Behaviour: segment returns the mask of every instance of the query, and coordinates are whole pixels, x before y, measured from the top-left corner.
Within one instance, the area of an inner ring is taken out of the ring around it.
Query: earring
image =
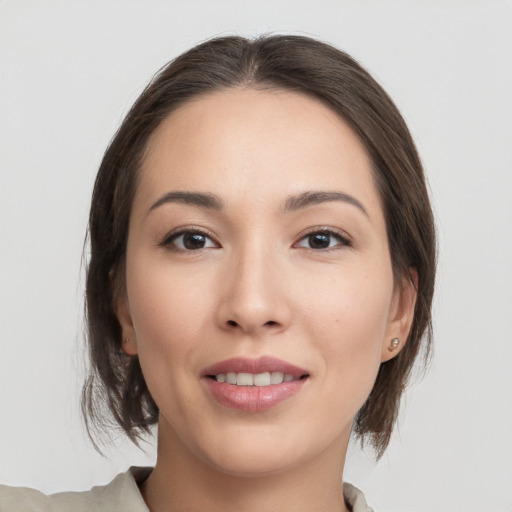
[[[398,347],[400,343],[400,339],[398,338],[393,338],[390,343],[389,347],[389,351],[393,351]]]
[[[130,340],[130,338],[128,337],[124,339],[124,344],[128,344]]]

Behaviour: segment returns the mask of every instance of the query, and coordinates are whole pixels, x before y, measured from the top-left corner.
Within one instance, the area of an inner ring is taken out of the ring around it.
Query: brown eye
[[[327,230],[322,230],[320,231],[312,232],[302,238],[295,246],[300,247],[317,250],[324,250],[334,248],[338,246],[342,246],[351,245],[348,239],[335,232]]]
[[[329,234],[323,233],[318,233],[307,236],[309,247],[316,249],[324,249],[330,247],[331,237]]]
[[[206,248],[219,247],[209,236],[199,231],[185,231],[173,235],[169,240],[165,242],[165,245],[177,250],[192,251],[198,250]]]

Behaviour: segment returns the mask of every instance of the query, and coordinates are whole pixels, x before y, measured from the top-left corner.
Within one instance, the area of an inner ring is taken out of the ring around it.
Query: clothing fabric
[[[91,490],[82,492],[65,492],[47,495],[33,489],[21,487],[12,487],[0,485],[0,512],[149,512],[138,487],[150,474],[152,468],[133,467],[125,473],[121,473],[111,482],[104,486],[95,486]],[[368,506],[362,492],[351,484],[345,482],[343,489],[345,500],[352,509],[352,512],[373,512],[372,508]]]

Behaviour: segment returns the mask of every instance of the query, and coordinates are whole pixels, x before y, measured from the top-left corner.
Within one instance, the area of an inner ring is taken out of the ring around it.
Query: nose
[[[218,308],[218,322],[221,329],[253,336],[282,332],[289,326],[291,319],[291,312],[289,300],[286,290],[286,284],[276,258],[267,252],[254,251],[254,246],[252,251],[247,251],[226,262],[226,267],[222,277],[220,300]]]

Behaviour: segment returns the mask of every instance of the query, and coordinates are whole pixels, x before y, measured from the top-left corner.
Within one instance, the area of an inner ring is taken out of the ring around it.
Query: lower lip
[[[206,384],[216,400],[221,404],[230,408],[253,413],[263,411],[276,406],[299,392],[307,379],[304,379],[267,386],[240,386],[219,382],[210,378],[204,378]]]

